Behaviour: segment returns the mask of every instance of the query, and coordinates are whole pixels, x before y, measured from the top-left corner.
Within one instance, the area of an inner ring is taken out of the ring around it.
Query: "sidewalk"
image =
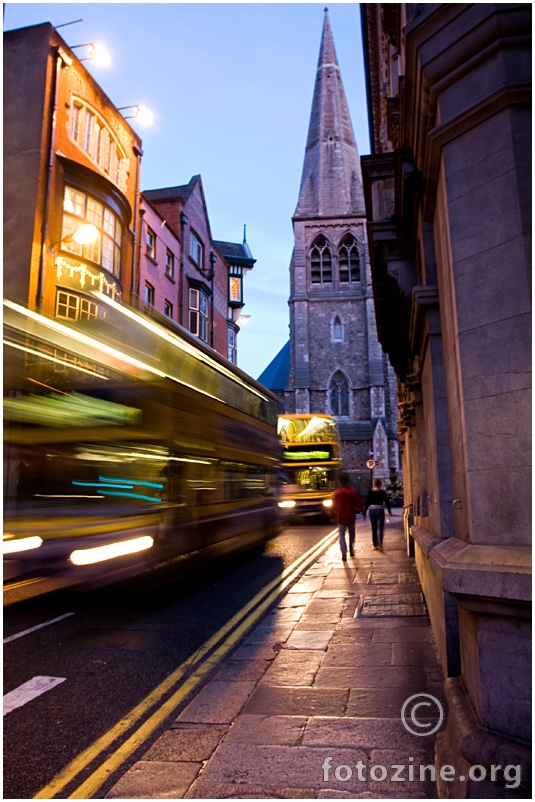
[[[357,523],[356,556],[343,563],[336,543],[311,567],[233,653],[142,758],[117,783],[105,798],[182,798],[195,799],[242,798],[437,798],[436,790],[428,769],[420,782],[419,765],[433,765],[434,735],[411,735],[400,719],[401,708],[410,695],[427,692],[443,702],[442,675],[413,560],[406,553],[399,510],[386,526],[384,551],[373,551],[369,522]],[[421,707],[415,720],[432,728],[437,718],[424,720]]]

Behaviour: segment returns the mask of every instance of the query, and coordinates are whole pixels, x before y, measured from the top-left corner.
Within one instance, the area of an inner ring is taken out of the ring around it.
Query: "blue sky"
[[[4,15],[4,30],[48,21],[56,26],[82,18],[83,22],[58,29],[69,46],[90,42],[105,44],[112,54],[112,65],[107,68],[88,67],[115,105],[146,104],[156,117],[150,129],[134,124],[143,140],[142,189],[150,189],[185,184],[194,174],[202,175],[213,239],[241,242],[245,223],[248,243],[257,263],[245,280],[245,314],[252,316],[238,336],[238,365],[256,379],[288,339],[289,266],[293,245],[292,217],[298,197],[322,29],[325,3],[103,3],[6,3]],[[357,3],[329,3],[329,18],[360,156],[369,153],[368,128],[359,11]]]

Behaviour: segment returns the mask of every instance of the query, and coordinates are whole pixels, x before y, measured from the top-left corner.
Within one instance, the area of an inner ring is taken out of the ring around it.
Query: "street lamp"
[[[111,64],[111,58],[108,50],[101,45],[96,45],[92,43],[86,43],[78,45],[71,46],[71,50],[82,47],[90,47],[89,56],[78,60],[81,62],[86,61],[92,61],[96,66],[107,67]]]
[[[151,125],[153,121],[153,114],[148,108],[138,105],[131,105],[133,106],[122,107],[118,108],[118,111],[132,110],[132,113],[127,115],[123,115],[124,119],[135,119],[142,125]]]
[[[52,252],[56,246],[62,243],[76,242],[77,244],[82,245],[88,244],[96,240],[100,233],[98,229],[92,224],[83,224],[75,231],[54,243],[50,248]]]

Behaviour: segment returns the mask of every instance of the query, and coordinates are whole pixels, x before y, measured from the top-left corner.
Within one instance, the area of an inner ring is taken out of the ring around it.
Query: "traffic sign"
[[[368,459],[366,463],[366,467],[371,470],[373,470],[376,466],[377,464],[375,460],[373,459]]]

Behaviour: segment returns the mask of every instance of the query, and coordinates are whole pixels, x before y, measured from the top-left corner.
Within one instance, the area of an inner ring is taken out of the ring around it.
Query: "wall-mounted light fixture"
[[[88,244],[94,241],[100,234],[99,230],[92,224],[82,224],[77,230],[54,243],[50,248],[51,252],[59,244],[64,243],[75,242],[80,245]]]
[[[118,108],[118,111],[132,111],[132,113],[127,115],[123,115],[124,119],[135,119],[142,125],[151,125],[153,121],[153,115],[151,111],[144,106],[136,105],[124,107]]]
[[[111,58],[108,50],[102,46],[91,43],[79,44],[81,45],[70,46],[71,51],[72,50],[83,47],[87,47],[91,48],[87,57],[79,59],[81,62],[86,61],[92,61],[97,66],[108,67],[111,63]]]
[[[246,325],[249,321],[251,317],[251,315],[240,315],[240,316],[237,321],[238,326]]]

